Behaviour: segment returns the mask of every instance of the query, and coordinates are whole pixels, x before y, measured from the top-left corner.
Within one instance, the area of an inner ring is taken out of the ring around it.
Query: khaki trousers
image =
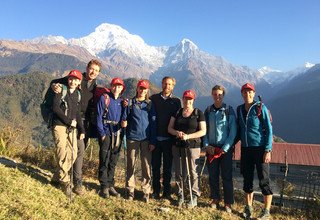
[[[200,155],[200,148],[179,148],[174,145],[172,148],[174,166],[175,168],[175,179],[178,190],[178,194],[181,194],[182,192],[181,179],[186,180],[187,173],[186,172],[186,156],[185,151],[187,154],[188,163],[189,167],[189,170],[191,182],[192,194],[198,196],[200,196],[199,183],[197,171],[197,167],[196,160],[199,159]],[[182,169],[181,171],[180,168],[180,156],[181,154],[182,162]],[[184,187],[188,186],[185,182]],[[182,170],[182,175],[181,176],[181,172]]]
[[[52,131],[56,148],[57,165],[57,169],[54,175],[53,180],[58,181],[65,183],[69,183],[70,181],[70,177],[69,172],[73,164],[77,157],[77,129],[72,129],[69,133],[66,126],[59,125],[55,125],[57,126],[54,126]],[[73,147],[72,145],[73,142]],[[72,159],[73,156],[73,161]]]
[[[139,151],[140,151],[141,164],[142,173],[141,180],[141,186],[144,194],[150,194],[151,192],[151,157],[152,153],[149,150],[149,142],[146,140],[142,141],[138,141],[128,140],[127,143],[127,182],[126,184],[128,189],[130,193],[134,193],[135,184],[135,180],[134,173],[137,165],[137,159]]]

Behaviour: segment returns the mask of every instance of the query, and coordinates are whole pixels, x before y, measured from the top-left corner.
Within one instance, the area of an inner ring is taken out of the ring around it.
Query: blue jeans
[[[214,159],[211,163],[207,161],[208,162],[207,166],[209,174],[209,181],[211,197],[213,199],[219,201],[221,200],[220,191],[219,178],[220,180],[220,174],[221,172],[222,184],[223,184],[224,202],[226,204],[233,204],[234,202],[234,192],[232,174],[232,158],[233,152],[231,148],[227,153],[216,159]]]

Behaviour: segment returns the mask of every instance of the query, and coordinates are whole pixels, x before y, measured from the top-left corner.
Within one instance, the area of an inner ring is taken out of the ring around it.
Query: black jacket
[[[157,136],[160,137],[168,137],[172,136],[168,133],[168,126],[171,116],[175,116],[176,112],[181,108],[181,101],[179,98],[172,95],[166,99],[164,99],[161,95],[161,93],[151,95],[150,99],[153,103],[155,107],[156,111],[157,125]]]
[[[78,128],[80,135],[81,133],[85,134],[84,126],[83,125],[80,114],[79,107],[79,98],[77,90],[76,90],[72,93],[71,94],[69,88],[68,91],[64,99],[67,105],[66,107],[65,103],[61,100],[62,94],[62,93],[55,94],[53,101],[53,114],[54,112],[53,121],[53,126],[58,125],[62,125],[68,127],[70,127],[73,119],[77,120],[77,130]]]
[[[96,86],[97,86],[96,79],[92,80],[92,84],[88,85],[88,81],[85,76],[86,74],[87,73],[83,73],[83,77],[80,88],[81,95],[80,108],[81,116],[87,118],[85,119],[89,119],[91,110],[95,108],[95,106],[93,106],[93,97]],[[52,81],[51,81],[50,85],[54,83],[59,83],[68,86],[68,77],[64,77],[62,78],[56,79]]]

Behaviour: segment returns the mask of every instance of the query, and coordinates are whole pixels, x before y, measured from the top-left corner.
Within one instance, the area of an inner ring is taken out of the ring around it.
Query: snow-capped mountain
[[[273,86],[275,86],[281,83],[286,82],[287,82],[300,75],[303,74],[312,67],[315,65],[308,62],[306,62],[303,66],[296,68],[296,69],[285,72],[284,72],[280,70],[275,70],[269,67],[263,67],[258,70],[262,75],[263,79],[264,79]]]
[[[156,47],[147,45],[144,41],[140,36],[131,34],[120,26],[106,23],[103,23],[96,28],[95,31],[91,33],[87,36],[77,39],[76,38],[66,39],[61,36],[55,36],[41,37],[30,40],[30,42],[35,43],[55,44],[59,43],[71,45],[76,45],[84,48],[89,51],[92,55],[101,59],[105,59],[115,51],[119,51],[132,59],[143,63],[147,63],[152,66],[157,67],[161,66],[166,52],[166,47]]]

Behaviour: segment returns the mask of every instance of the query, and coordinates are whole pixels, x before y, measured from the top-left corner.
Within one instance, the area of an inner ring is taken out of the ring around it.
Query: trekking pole
[[[188,160],[187,148],[184,148],[185,150],[186,163],[187,177],[189,186],[190,196],[191,203],[192,205],[194,204],[193,201],[192,191],[191,184],[190,174]]]
[[[71,127],[70,132],[72,132],[72,138],[71,145],[72,149],[71,154],[71,163],[70,178],[70,190],[69,203],[73,202],[72,201],[72,192],[73,176],[73,169],[74,153],[74,144],[75,132],[75,128]]]
[[[181,147],[179,147],[179,157],[180,167],[180,171],[181,185],[182,191],[181,198],[182,196],[182,201],[184,201],[184,180],[183,175],[182,162]]]
[[[206,164],[207,159],[207,155],[205,155],[204,163],[203,164],[200,174],[200,178],[201,178]]]
[[[123,138],[124,158],[124,182],[125,188],[124,186],[125,190],[125,196],[127,199],[127,191],[126,187],[127,179],[126,175],[127,167],[127,146],[126,133],[126,129],[125,127],[123,131],[124,133]]]

